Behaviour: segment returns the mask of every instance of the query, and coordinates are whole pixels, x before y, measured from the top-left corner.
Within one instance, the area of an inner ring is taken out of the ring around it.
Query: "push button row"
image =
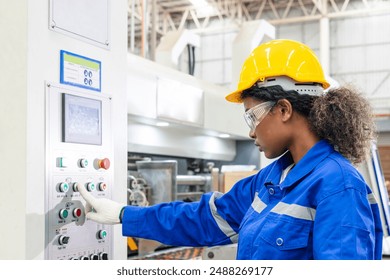
[[[93,167],[96,169],[103,169],[108,170],[110,167],[110,161],[107,157],[102,159],[95,159],[93,162]],[[69,159],[65,157],[58,157],[56,160],[56,166],[60,168],[68,168],[70,165]],[[90,164],[90,162],[85,158],[81,158],[77,160],[77,167],[82,168],[87,168]]]
[[[96,254],[92,254],[89,256],[82,256],[79,258],[72,258],[69,260],[108,260],[108,253],[104,252],[103,252]]]
[[[62,182],[57,185],[57,191],[61,193],[65,193],[68,192],[69,189],[72,188],[73,192],[78,192],[78,188],[80,187],[80,183],[76,182],[69,183],[65,182]],[[86,189],[90,192],[91,192],[97,189],[99,191],[104,191],[108,188],[107,183],[103,182],[99,182],[96,186],[95,183],[91,182],[87,182],[85,185]]]
[[[59,246],[60,245],[65,245],[69,244],[70,240],[70,237],[66,235],[59,235],[57,241]],[[106,238],[107,236],[107,231],[105,230],[99,230],[96,235],[98,239],[102,240]]]
[[[59,211],[59,215],[60,219],[64,220],[64,219],[68,218],[69,214],[69,212],[71,212],[74,218],[78,218],[81,217],[82,213],[82,212],[81,208],[77,208],[79,207],[75,208],[71,211],[67,210],[69,209],[62,209]]]

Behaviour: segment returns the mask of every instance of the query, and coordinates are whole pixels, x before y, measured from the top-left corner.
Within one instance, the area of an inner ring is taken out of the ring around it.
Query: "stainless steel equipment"
[[[130,167],[136,167],[136,171],[129,171],[128,198],[128,204],[141,206],[152,205],[165,202],[169,202],[179,200],[189,202],[199,200],[203,194],[214,190],[218,190],[218,183],[219,169],[215,168],[211,168],[209,173],[194,175],[177,175],[178,163],[176,160],[162,160],[158,161],[146,160],[140,160]],[[143,239],[137,239],[138,250],[137,252],[139,257],[143,257],[147,255],[154,254],[156,250],[168,249],[170,247],[155,241]]]

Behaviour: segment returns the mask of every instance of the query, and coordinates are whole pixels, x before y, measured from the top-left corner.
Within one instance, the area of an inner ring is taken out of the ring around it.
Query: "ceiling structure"
[[[242,22],[264,19],[275,25],[298,22],[318,20],[324,17],[331,18],[358,16],[376,13],[390,13],[390,1],[386,0],[128,0],[128,19],[129,45],[132,52],[139,50],[143,55],[146,44],[153,50],[161,37],[168,32],[180,30],[184,28],[193,29],[199,32],[207,32],[211,25],[219,22],[223,25],[234,26],[238,27]]]

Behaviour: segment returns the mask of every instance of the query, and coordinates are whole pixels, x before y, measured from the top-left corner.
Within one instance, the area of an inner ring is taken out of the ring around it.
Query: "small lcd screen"
[[[63,117],[62,120],[62,141],[68,143],[76,143],[85,144],[102,145],[102,102],[99,100],[63,93],[62,112]]]

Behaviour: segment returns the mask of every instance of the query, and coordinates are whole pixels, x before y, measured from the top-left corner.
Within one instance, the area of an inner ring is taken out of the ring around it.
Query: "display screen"
[[[99,100],[82,97],[63,93],[62,111],[63,115],[63,132],[62,137],[63,142],[100,145],[102,144],[102,102]]]

